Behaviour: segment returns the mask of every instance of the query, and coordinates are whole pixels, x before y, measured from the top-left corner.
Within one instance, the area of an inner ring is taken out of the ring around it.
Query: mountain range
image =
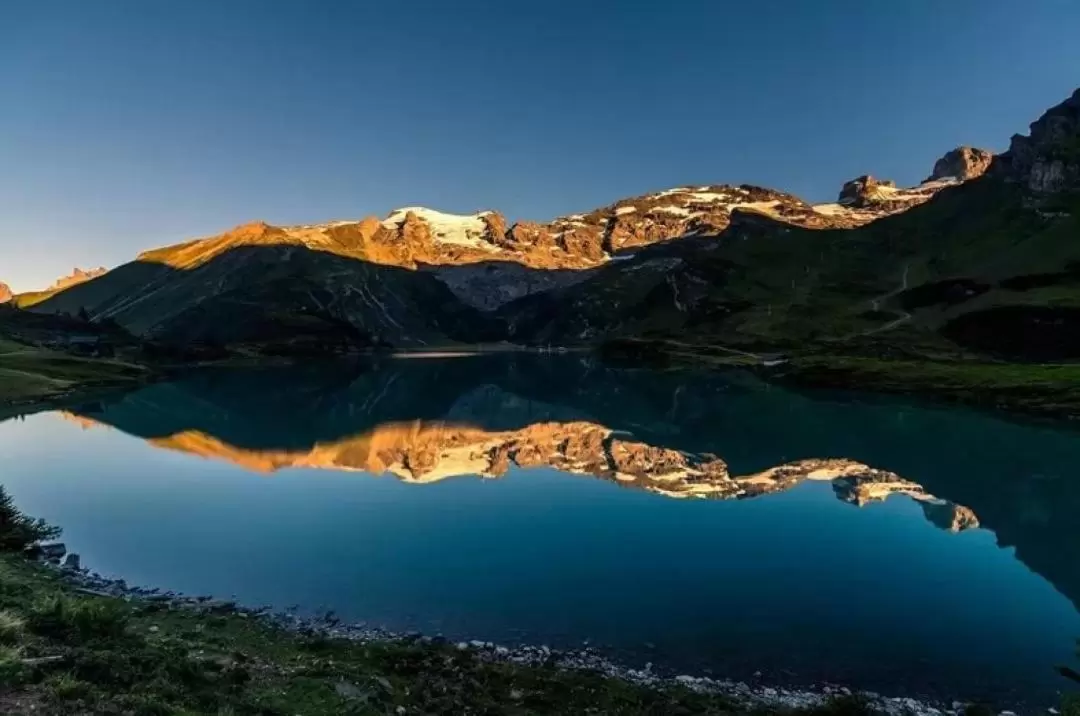
[[[14,297],[17,305],[39,312],[85,314],[94,321],[110,320],[145,338],[172,343],[212,343],[247,352],[327,351],[380,346],[426,346],[506,340],[519,343],[589,344],[624,337],[773,349],[861,339],[932,342],[1013,358],[1056,359],[1080,354],[1080,249],[1072,239],[1080,228],[1080,90],[1032,124],[1028,136],[1014,135],[1008,150],[998,156],[966,146],[937,159],[925,182],[907,189],[865,175],[844,184],[835,203],[813,205],[782,191],[747,185],[689,185],[616,201],[608,206],[543,222],[511,222],[494,210],[459,216],[416,206],[398,209],[387,216],[300,226],[249,223],[219,235],[150,251],[102,275],[76,275],[41,292]]]

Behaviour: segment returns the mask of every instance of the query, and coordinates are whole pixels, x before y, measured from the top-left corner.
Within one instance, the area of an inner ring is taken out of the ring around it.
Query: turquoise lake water
[[[206,372],[55,412],[0,423],[0,479],[23,510],[64,527],[64,541],[93,570],[138,584],[310,611],[331,609],[346,620],[460,638],[571,647],[587,641],[627,664],[792,683],[842,683],[894,695],[978,698],[1047,705],[1067,686],[1053,666],[1072,663],[1080,625],[1080,432],[961,410],[855,396],[801,394],[762,384],[746,375],[613,370],[573,357],[486,357]]]

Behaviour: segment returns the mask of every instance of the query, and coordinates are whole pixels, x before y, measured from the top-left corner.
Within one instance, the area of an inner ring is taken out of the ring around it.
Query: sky
[[[685,184],[752,183],[789,191],[811,201],[832,201],[845,180],[867,173],[909,185],[924,179],[938,156],[961,143],[1004,151],[1010,138],[1080,85],[1080,4],[1072,0],[780,0],[736,3],[711,0],[370,0],[184,0],[6,0],[0,3],[0,279],[18,290],[41,288],[75,267],[116,266],[142,250],[222,231],[253,219],[296,224],[388,214],[396,206],[419,205],[460,213],[496,208],[512,220],[542,220],[607,204],[618,198]]]

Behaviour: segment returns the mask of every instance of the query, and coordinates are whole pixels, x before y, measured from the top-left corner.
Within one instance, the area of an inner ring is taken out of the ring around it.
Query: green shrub
[[[8,610],[0,610],[0,645],[14,645],[20,643],[25,631],[25,620],[17,614]]]
[[[23,671],[23,667],[20,650],[16,647],[12,646],[0,645],[0,687],[9,686],[18,683]]]
[[[31,630],[40,635],[70,642],[86,641],[96,639],[111,639],[125,636],[129,613],[121,606],[113,602],[70,598],[58,593],[42,598],[32,606],[27,622]]]
[[[38,542],[54,538],[60,535],[61,529],[49,525],[40,519],[33,519],[23,514],[16,508],[10,495],[0,485],[0,552],[21,552]]]
[[[70,673],[63,673],[51,677],[44,682],[45,687],[53,698],[63,701],[73,701],[87,698],[92,692],[92,686],[86,682],[80,680]]]

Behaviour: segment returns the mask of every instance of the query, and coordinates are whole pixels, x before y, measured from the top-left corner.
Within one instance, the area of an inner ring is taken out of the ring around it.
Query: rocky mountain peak
[[[989,168],[994,156],[990,151],[968,146],[960,146],[948,152],[935,162],[932,173],[926,181],[932,181],[950,178],[965,181],[981,176]]]
[[[879,180],[870,175],[863,175],[844,183],[838,198],[838,202],[844,205],[860,208],[867,208],[886,200],[896,191],[896,183],[890,180]]]
[[[47,290],[54,291],[58,291],[93,279],[106,273],[107,269],[103,267],[99,267],[94,269],[84,270],[78,268],[74,268],[72,273],[56,280]]]
[[[1012,178],[1023,183],[1033,192],[1040,194],[1050,194],[1080,185],[1080,89],[1076,89],[1069,99],[1050,109],[1030,125],[1029,136],[1013,135],[1009,150],[999,157],[999,162],[994,166]]]
[[[8,285],[0,281],[0,303],[5,303],[11,300],[14,294]]]
[[[228,232],[228,235],[237,239],[256,239],[264,237],[268,234],[273,232],[277,228],[264,221],[259,220],[240,225]]]
[[[503,215],[494,211],[489,211],[478,214],[485,226],[484,239],[494,244],[498,244],[503,243],[507,230],[507,221]]]
[[[363,241],[367,242],[372,240],[382,227],[382,222],[378,217],[372,216],[368,216],[361,220],[357,226],[357,230]]]

